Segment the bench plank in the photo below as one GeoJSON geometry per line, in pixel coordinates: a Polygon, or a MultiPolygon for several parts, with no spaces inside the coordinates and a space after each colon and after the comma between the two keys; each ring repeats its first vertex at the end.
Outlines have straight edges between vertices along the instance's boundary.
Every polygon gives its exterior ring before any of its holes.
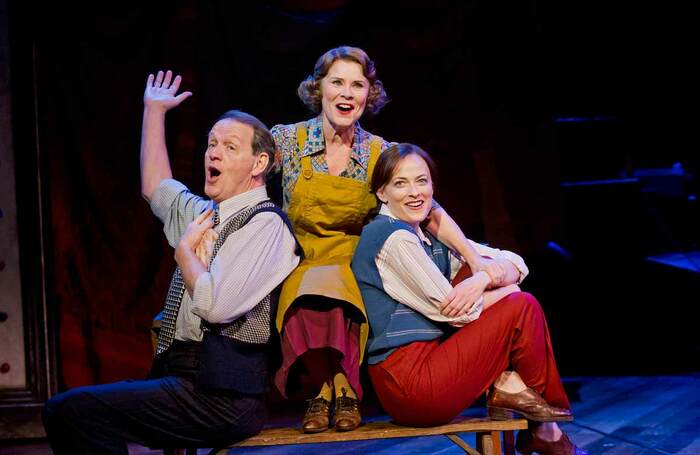
{"type": "Polygon", "coordinates": [[[514,419],[503,421],[491,420],[487,418],[477,418],[459,417],[448,424],[435,427],[412,427],[400,426],[386,421],[365,423],[355,430],[347,432],[338,432],[332,429],[321,433],[311,434],[304,434],[297,428],[272,428],[264,429],[257,435],[235,444],[229,447],[260,446],[336,442],[392,438],[428,436],[450,434],[465,432],[488,432],[509,431],[527,429],[527,421],[523,419],[514,419]]]}

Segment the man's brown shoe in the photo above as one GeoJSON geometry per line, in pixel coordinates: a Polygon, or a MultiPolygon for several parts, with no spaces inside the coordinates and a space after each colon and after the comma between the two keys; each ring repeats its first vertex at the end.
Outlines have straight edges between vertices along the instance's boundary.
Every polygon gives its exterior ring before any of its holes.
{"type": "Polygon", "coordinates": [[[573,421],[573,416],[570,410],[550,406],[540,395],[530,388],[527,388],[521,392],[513,394],[502,391],[494,387],[489,396],[487,402],[488,416],[495,420],[504,420],[513,418],[515,413],[519,414],[527,419],[539,422],[548,422],[573,421]]]}
{"type": "Polygon", "coordinates": [[[309,400],[309,406],[303,419],[302,424],[302,429],[304,433],[316,433],[326,431],[329,427],[329,416],[330,402],[320,397],[318,397],[313,399],[309,400]]]}
{"type": "Polygon", "coordinates": [[[565,433],[562,434],[559,440],[552,442],[542,440],[534,433],[529,430],[522,430],[518,432],[516,443],[516,449],[523,455],[530,455],[534,452],[541,455],[588,455],[588,452],[579,448],[570,441],[565,433]]]}
{"type": "Polygon", "coordinates": [[[343,396],[336,398],[334,413],[334,426],[337,431],[350,431],[355,429],[361,424],[361,417],[359,407],[359,400],[346,396],[346,392],[345,388],[341,388],[343,396]]]}

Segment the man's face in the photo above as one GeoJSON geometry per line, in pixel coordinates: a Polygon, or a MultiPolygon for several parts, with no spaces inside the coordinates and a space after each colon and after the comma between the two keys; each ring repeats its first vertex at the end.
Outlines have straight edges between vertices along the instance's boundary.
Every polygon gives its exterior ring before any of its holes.
{"type": "Polygon", "coordinates": [[[254,132],[251,126],[229,119],[225,119],[217,122],[212,128],[209,134],[207,150],[204,158],[205,172],[205,194],[214,201],[218,203],[249,190],[254,187],[253,182],[253,171],[258,157],[253,155],[252,146],[254,132]]]}

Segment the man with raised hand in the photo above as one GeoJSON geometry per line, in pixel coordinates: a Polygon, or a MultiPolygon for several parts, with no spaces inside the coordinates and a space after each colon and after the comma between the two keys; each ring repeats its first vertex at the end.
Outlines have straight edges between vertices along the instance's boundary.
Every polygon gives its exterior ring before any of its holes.
{"type": "Polygon", "coordinates": [[[165,303],[154,362],[149,379],[75,388],[52,398],[44,409],[44,423],[53,453],[128,453],[127,442],[154,447],[221,447],[251,436],[260,431],[267,415],[265,400],[269,382],[268,365],[276,289],[299,262],[298,247],[286,217],[268,198],[264,180],[273,164],[274,142],[266,126],[253,116],[239,111],[229,111],[223,114],[210,130],[204,159],[206,199],[192,194],[185,185],[173,179],[165,139],[165,113],[191,96],[190,92],[177,93],[182,78],[169,71],[149,75],[145,89],[141,152],[141,175],[142,193],[154,213],[164,224],[164,231],[170,245],[174,247],[177,265],[165,303]]]}

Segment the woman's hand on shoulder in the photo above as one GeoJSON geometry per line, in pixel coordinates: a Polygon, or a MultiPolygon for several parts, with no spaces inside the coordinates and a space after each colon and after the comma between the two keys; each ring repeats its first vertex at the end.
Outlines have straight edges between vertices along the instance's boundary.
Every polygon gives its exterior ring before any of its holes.
{"type": "Polygon", "coordinates": [[[456,285],[448,294],[442,304],[440,310],[443,315],[447,317],[458,317],[466,314],[473,305],[482,295],[484,291],[491,281],[490,276],[483,270],[478,272],[456,285]]]}

